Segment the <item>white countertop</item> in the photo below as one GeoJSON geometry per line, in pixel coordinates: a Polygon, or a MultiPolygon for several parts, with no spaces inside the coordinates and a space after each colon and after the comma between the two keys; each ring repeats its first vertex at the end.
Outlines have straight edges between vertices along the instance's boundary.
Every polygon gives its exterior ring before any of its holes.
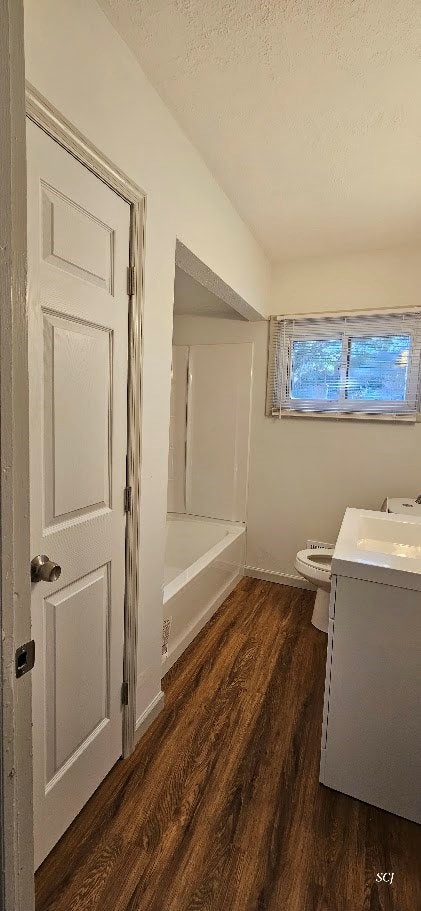
{"type": "Polygon", "coordinates": [[[376,582],[421,591],[421,516],[385,513],[382,512],[347,508],[341,527],[332,558],[332,574],[376,582]]]}

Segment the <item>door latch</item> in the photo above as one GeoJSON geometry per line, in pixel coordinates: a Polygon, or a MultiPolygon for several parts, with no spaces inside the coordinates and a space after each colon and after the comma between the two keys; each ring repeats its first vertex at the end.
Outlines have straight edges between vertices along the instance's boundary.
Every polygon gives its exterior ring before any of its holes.
{"type": "Polygon", "coordinates": [[[136,270],[134,266],[129,266],[127,270],[127,293],[130,297],[134,295],[136,291],[136,270]]]}
{"type": "Polygon", "coordinates": [[[121,696],[121,702],[123,706],[128,706],[129,702],[129,690],[128,683],[127,681],[123,681],[122,685],[121,696]]]}
{"type": "Polygon", "coordinates": [[[132,508],[132,487],[127,485],[124,489],[124,512],[126,513],[130,513],[132,508]]]}
{"type": "Polygon", "coordinates": [[[35,644],[34,639],[22,645],[16,650],[15,657],[15,666],[16,678],[21,677],[29,671],[33,669],[35,662],[35,644]]]}

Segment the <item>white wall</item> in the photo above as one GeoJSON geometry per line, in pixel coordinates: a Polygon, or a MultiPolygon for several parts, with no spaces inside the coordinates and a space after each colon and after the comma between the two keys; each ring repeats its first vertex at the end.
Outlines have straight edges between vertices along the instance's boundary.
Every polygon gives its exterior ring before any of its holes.
{"type": "MultiPolygon", "coordinates": [[[[175,344],[189,344],[246,341],[254,342],[253,391],[247,524],[248,533],[246,562],[248,566],[275,573],[295,575],[294,560],[297,550],[306,546],[307,538],[330,542],[335,541],[346,505],[378,509],[385,496],[413,496],[421,492],[421,425],[291,418],[271,419],[264,416],[267,354],[267,323],[248,323],[192,317],[176,317],[174,340],[175,344]]],[[[421,252],[417,256],[409,251],[396,251],[389,254],[306,262],[278,270],[272,302],[272,312],[297,312],[358,307],[417,306],[421,285],[421,252]]]]}
{"type": "Polygon", "coordinates": [[[421,304],[421,247],[395,249],[342,256],[316,258],[291,262],[274,269],[269,314],[382,308],[413,307],[421,304]]]}
{"type": "Polygon", "coordinates": [[[262,313],[267,305],[269,273],[267,261],[222,191],[147,80],[140,67],[93,0],[25,0],[25,44],[27,79],[102,151],[147,192],[147,200],[143,378],[143,450],[141,484],[141,601],[139,613],[139,678],[137,712],[139,718],[160,690],[161,660],[162,590],[166,507],[170,381],[175,242],[177,237],[239,294],[262,313]]]}

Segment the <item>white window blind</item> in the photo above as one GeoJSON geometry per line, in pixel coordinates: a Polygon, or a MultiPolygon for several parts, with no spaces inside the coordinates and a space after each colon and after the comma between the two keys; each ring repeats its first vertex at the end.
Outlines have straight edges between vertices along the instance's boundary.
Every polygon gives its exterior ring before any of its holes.
{"type": "Polygon", "coordinates": [[[419,406],[421,347],[421,311],[344,315],[303,318],[271,317],[270,330],[266,412],[269,416],[278,416],[282,413],[327,413],[345,415],[393,415],[415,419],[419,406]]]}

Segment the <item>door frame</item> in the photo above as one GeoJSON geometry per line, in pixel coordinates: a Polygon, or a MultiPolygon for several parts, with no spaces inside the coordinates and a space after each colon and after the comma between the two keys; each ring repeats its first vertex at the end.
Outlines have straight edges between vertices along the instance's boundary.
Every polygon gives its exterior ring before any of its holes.
{"type": "Polygon", "coordinates": [[[107,158],[30,84],[26,81],[26,116],[130,205],[129,265],[132,277],[128,279],[129,310],[128,329],[127,466],[127,486],[132,489],[126,519],[124,633],[123,679],[126,691],[123,708],[123,758],[131,754],[135,743],[137,669],[137,619],[139,598],[140,530],[140,494],[142,378],[142,322],[144,291],[144,259],[146,196],[140,188],[107,158]]]}
{"type": "Polygon", "coordinates": [[[28,395],[26,277],[26,170],[24,45],[23,0],[4,0],[0,5],[0,237],[0,438],[1,460],[0,485],[0,861],[0,911],[32,911],[34,904],[32,775],[31,673],[15,678],[15,649],[31,638],[30,601],[28,395]]]}

